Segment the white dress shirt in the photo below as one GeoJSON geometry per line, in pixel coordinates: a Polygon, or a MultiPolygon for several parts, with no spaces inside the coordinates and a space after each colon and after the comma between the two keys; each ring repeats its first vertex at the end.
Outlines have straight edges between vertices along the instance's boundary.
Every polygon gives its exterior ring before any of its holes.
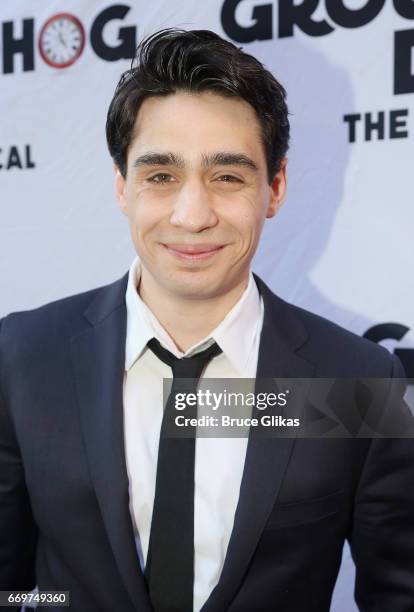
{"type": "MultiPolygon", "coordinates": [[[[129,482],[130,509],[141,566],[143,570],[147,557],[154,498],[159,438],[163,409],[163,378],[172,378],[171,368],[159,359],[145,346],[151,338],[156,337],[165,348],[178,357],[187,356],[204,349],[215,341],[223,352],[207,365],[203,378],[256,378],[260,334],[263,322],[263,303],[251,272],[248,285],[240,299],[211,334],[190,348],[184,353],[179,350],[169,335],[142,300],[137,292],[140,276],[140,262],[137,257],[130,268],[126,296],[127,318],[126,353],[124,387],[124,432],[126,459],[129,482]]],[[[196,438],[195,470],[194,531],[195,562],[194,571],[194,612],[198,612],[219,580],[232,530],[246,454],[247,438],[205,438],[196,438]]]]}

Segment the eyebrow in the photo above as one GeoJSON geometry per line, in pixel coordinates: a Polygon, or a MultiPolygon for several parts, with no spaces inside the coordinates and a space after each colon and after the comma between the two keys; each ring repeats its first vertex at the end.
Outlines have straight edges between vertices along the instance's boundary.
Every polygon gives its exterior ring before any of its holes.
{"type": "MultiPolygon", "coordinates": [[[[243,153],[225,152],[217,152],[209,154],[202,154],[202,165],[203,169],[208,169],[216,165],[233,166],[242,166],[254,171],[258,171],[258,166],[252,159],[243,153]]],[[[185,167],[185,162],[182,156],[172,152],[159,153],[157,152],[148,152],[136,158],[132,167],[137,168],[143,166],[164,166],[169,165],[177,167],[181,169],[185,167]]]]}
{"type": "Polygon", "coordinates": [[[202,156],[202,167],[206,169],[216,165],[233,166],[242,166],[258,172],[258,166],[251,158],[246,155],[241,153],[225,152],[218,152],[216,153],[208,154],[202,156]]]}
{"type": "Polygon", "coordinates": [[[136,158],[134,162],[133,167],[137,168],[141,166],[171,165],[181,168],[183,168],[185,164],[184,159],[179,155],[175,154],[171,152],[163,153],[152,152],[148,152],[136,158]]]}

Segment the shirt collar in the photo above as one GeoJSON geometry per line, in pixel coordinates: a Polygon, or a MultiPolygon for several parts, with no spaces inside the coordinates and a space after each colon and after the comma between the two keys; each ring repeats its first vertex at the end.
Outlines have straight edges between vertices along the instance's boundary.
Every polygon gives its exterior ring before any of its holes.
{"type": "Polygon", "coordinates": [[[215,342],[219,345],[225,355],[239,373],[243,375],[247,363],[256,337],[260,330],[260,323],[263,313],[263,304],[251,271],[248,285],[238,301],[214,330],[206,337],[192,346],[184,353],[178,349],[172,339],[140,297],[137,289],[140,277],[140,261],[137,256],[130,267],[126,295],[127,319],[126,351],[125,369],[129,370],[142,353],[150,339],[154,337],[158,339],[164,347],[178,357],[187,356],[205,349],[215,342]]]}

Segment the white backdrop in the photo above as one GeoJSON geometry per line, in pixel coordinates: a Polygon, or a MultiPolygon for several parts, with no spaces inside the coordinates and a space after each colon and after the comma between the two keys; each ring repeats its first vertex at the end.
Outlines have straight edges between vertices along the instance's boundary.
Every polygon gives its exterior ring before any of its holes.
{"type": "MultiPolygon", "coordinates": [[[[141,37],[167,26],[211,29],[230,39],[264,62],[287,88],[293,137],[288,166],[289,196],[278,217],[267,222],[254,268],[280,296],[329,318],[362,335],[375,326],[390,324],[377,329],[376,337],[392,351],[398,350],[410,376],[414,378],[414,277],[412,273],[414,213],[412,183],[414,164],[414,2],[410,0],[267,0],[211,0],[207,3],[167,0],[111,2],[68,0],[1,0],[0,15],[0,314],[33,307],[51,300],[112,281],[124,273],[134,257],[127,226],[115,203],[111,160],[106,150],[104,128],[107,108],[120,73],[129,67],[130,50],[141,37]],[[61,68],[49,65],[42,54],[56,63],[63,60],[42,28],[47,21],[63,11],[77,17],[85,34],[84,49],[71,65],[61,68]]],[[[336,612],[352,612],[352,566],[347,548],[332,608],[336,612]]],[[[73,28],[74,46],[80,46],[73,28]]]]}

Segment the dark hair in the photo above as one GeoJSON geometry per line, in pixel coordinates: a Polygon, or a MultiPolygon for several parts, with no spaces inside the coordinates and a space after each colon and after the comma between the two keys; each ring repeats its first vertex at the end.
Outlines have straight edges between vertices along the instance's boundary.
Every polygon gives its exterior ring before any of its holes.
{"type": "Polygon", "coordinates": [[[272,74],[255,58],[211,31],[205,30],[192,30],[188,31],[168,28],[146,37],[139,45],[130,69],[121,76],[108,111],[106,127],[106,134],[109,151],[121,174],[126,177],[127,155],[137,114],[143,101],[150,96],[161,96],[183,91],[198,93],[209,91],[225,96],[241,98],[253,107],[260,122],[266,155],[269,183],[279,168],[288,148],[289,138],[289,124],[285,90],[272,74]]]}

